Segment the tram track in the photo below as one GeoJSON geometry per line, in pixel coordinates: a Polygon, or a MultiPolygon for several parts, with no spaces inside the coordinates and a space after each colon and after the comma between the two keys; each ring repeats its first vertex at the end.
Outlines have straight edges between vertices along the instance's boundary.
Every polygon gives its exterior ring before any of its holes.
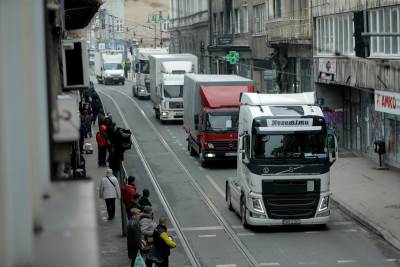
{"type": "MultiPolygon", "coordinates": [[[[200,197],[220,224],[227,235],[246,260],[251,266],[259,266],[259,263],[240,239],[232,227],[223,216],[192,175],[170,146],[157,128],[137,102],[137,101],[125,93],[112,89],[108,89],[108,90],[126,97],[131,102],[132,102],[156,135],[161,143],[168,152],[175,159],[178,164],[180,169],[184,172],[189,182],[200,197]]],[[[182,229],[171,208],[163,192],[151,167],[134,135],[132,135],[132,141],[147,172],[156,191],[173,225],[176,229],[176,232],[193,267],[194,266],[201,266],[198,259],[182,229]]],[[[110,99],[118,111],[126,128],[130,128],[125,116],[120,107],[113,97],[104,90],[100,90],[101,94],[110,99]]]]}

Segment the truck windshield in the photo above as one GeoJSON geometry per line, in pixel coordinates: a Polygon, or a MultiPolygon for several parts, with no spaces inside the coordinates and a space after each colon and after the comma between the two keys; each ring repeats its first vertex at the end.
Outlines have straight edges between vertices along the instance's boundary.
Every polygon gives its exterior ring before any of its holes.
{"type": "Polygon", "coordinates": [[[104,65],[104,69],[107,70],[119,70],[123,69],[122,66],[122,64],[116,63],[105,63],[104,65]]]}
{"type": "Polygon", "coordinates": [[[226,112],[213,112],[207,113],[206,120],[205,130],[208,132],[233,132],[237,131],[238,127],[238,123],[239,113],[238,111],[228,111],[230,112],[224,111],[226,112]]]}
{"type": "Polygon", "coordinates": [[[145,74],[149,74],[149,61],[147,60],[140,60],[140,73],[145,74]]]}
{"type": "Polygon", "coordinates": [[[326,142],[326,134],[320,133],[303,133],[277,134],[253,134],[253,157],[256,159],[296,159],[316,161],[328,158],[326,142]]]}
{"type": "Polygon", "coordinates": [[[164,96],[167,98],[182,98],[183,96],[183,85],[166,85],[164,88],[164,96]]]}

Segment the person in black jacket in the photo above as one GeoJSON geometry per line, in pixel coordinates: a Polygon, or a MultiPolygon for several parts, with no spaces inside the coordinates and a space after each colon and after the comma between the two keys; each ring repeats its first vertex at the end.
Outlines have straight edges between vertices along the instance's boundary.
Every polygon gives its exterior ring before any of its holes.
{"type": "Polygon", "coordinates": [[[142,197],[140,198],[138,203],[142,212],[143,212],[145,206],[152,206],[151,201],[150,203],[149,197],[150,193],[148,189],[144,188],[146,189],[143,189],[142,193],[142,197]]]}
{"type": "Polygon", "coordinates": [[[153,234],[153,242],[154,246],[158,251],[161,255],[162,259],[161,263],[157,264],[158,267],[168,267],[169,265],[169,261],[170,249],[176,247],[176,244],[169,235],[167,231],[167,220],[165,217],[161,217],[158,225],[154,231],[153,234]]]}
{"type": "Polygon", "coordinates": [[[127,226],[127,237],[128,257],[130,258],[131,262],[131,266],[133,267],[137,255],[140,250],[141,244],[143,239],[140,225],[139,220],[140,222],[141,213],[139,209],[133,208],[131,211],[131,219],[128,221],[127,226]]]}

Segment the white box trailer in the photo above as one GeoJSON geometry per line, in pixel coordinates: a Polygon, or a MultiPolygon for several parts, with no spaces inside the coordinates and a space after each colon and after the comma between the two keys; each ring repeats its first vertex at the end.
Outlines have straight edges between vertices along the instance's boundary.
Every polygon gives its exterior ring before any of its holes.
{"type": "Polygon", "coordinates": [[[183,120],[183,94],[184,74],[189,73],[197,73],[198,69],[198,63],[197,56],[190,54],[168,54],[164,55],[153,55],[149,56],[150,66],[150,97],[154,105],[155,116],[162,121],[171,120],[183,120]]]}

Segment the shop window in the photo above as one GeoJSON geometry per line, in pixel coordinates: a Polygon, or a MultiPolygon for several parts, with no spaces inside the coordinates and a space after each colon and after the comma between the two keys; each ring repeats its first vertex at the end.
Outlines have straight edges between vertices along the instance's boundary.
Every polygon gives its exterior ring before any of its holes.
{"type": "Polygon", "coordinates": [[[386,154],[387,158],[391,161],[396,161],[397,144],[396,139],[396,121],[394,117],[390,115],[387,115],[385,121],[385,136],[386,150],[386,154]]]}

